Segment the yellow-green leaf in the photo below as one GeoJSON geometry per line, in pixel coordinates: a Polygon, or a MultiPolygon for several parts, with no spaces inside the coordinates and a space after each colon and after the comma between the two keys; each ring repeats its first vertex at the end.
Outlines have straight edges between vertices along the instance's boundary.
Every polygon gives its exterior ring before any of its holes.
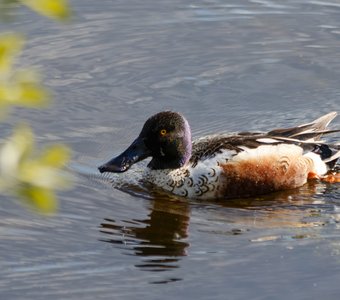
{"type": "Polygon", "coordinates": [[[11,75],[7,81],[0,81],[0,105],[4,106],[7,105],[16,105],[30,107],[41,107],[47,104],[50,99],[50,95],[46,89],[40,84],[40,80],[39,75],[35,72],[31,70],[20,70],[11,75]]]}
{"type": "Polygon", "coordinates": [[[22,3],[38,13],[45,16],[59,20],[63,21],[69,19],[70,15],[70,11],[69,4],[67,0],[21,0],[22,3]]]}
{"type": "Polygon", "coordinates": [[[29,204],[32,208],[37,210],[42,213],[46,213],[48,214],[56,212],[58,205],[55,195],[53,191],[49,189],[33,186],[26,186],[21,188],[18,192],[19,196],[26,200],[25,203],[29,204]]]}
{"type": "Polygon", "coordinates": [[[40,84],[33,82],[19,82],[18,85],[19,91],[20,89],[20,94],[18,98],[16,99],[16,103],[21,105],[28,106],[40,107],[46,105],[50,97],[49,93],[42,87],[38,85],[40,84]]]}
{"type": "Polygon", "coordinates": [[[66,164],[70,157],[70,152],[69,148],[64,145],[58,144],[56,144],[45,149],[40,159],[41,163],[45,164],[51,167],[59,168],[66,164]]]}
{"type": "Polygon", "coordinates": [[[17,177],[17,172],[19,172],[20,164],[24,161],[31,155],[34,144],[33,134],[30,128],[26,126],[22,125],[15,128],[14,132],[10,139],[2,144],[0,150],[0,156],[1,176],[8,176],[17,177]]]}
{"type": "Polygon", "coordinates": [[[0,73],[4,73],[9,72],[12,67],[15,56],[21,51],[24,43],[24,40],[22,36],[18,34],[10,33],[6,33],[8,34],[1,34],[0,37],[0,73]]]}

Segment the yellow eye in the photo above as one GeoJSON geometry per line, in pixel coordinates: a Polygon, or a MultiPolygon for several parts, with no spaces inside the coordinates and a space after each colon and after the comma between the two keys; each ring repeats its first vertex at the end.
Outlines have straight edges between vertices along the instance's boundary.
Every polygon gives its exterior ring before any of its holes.
{"type": "Polygon", "coordinates": [[[161,137],[162,136],[165,136],[167,132],[167,130],[166,129],[162,129],[160,132],[161,137]]]}

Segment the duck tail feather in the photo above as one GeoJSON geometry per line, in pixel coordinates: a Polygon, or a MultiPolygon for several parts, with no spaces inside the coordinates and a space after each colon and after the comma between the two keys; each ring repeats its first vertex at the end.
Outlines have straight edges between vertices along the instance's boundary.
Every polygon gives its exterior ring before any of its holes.
{"type": "Polygon", "coordinates": [[[296,127],[287,128],[279,129],[275,129],[267,133],[270,136],[275,136],[282,137],[291,138],[299,140],[311,140],[311,141],[320,139],[322,135],[336,132],[340,132],[340,129],[336,130],[328,130],[326,129],[330,122],[337,116],[337,112],[331,112],[309,123],[303,124],[296,127]]]}

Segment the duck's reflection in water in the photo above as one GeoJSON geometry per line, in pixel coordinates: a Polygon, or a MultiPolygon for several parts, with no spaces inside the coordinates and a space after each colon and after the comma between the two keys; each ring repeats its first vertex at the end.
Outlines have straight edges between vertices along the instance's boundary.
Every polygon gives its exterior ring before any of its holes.
{"type": "MultiPolygon", "coordinates": [[[[244,234],[250,232],[250,241],[265,241],[274,234],[279,234],[274,230],[286,228],[290,230],[278,233],[294,237],[315,237],[319,234],[317,228],[322,229],[324,224],[334,215],[334,200],[326,195],[338,195],[334,191],[330,193],[329,189],[337,189],[334,185],[311,182],[298,189],[289,190],[253,198],[222,201],[213,201],[205,202],[192,200],[188,201],[160,195],[153,195],[150,213],[146,219],[113,220],[107,217],[101,225],[100,230],[104,236],[101,240],[121,248],[129,254],[142,257],[142,261],[135,266],[148,271],[164,271],[180,267],[180,257],[186,256],[189,246],[188,239],[188,229],[190,218],[190,208],[194,211],[201,210],[207,212],[211,224],[200,231],[215,234],[219,232],[227,233],[227,236],[244,234]],[[313,235],[297,229],[314,227],[313,235]],[[256,232],[255,227],[258,232],[251,236],[251,232],[256,232]]],[[[206,214],[203,214],[201,222],[205,223],[206,214]]],[[[201,226],[198,220],[194,226],[201,226]]]]}
{"type": "Polygon", "coordinates": [[[214,202],[220,206],[227,209],[223,211],[223,217],[227,217],[228,221],[234,224],[241,224],[250,230],[254,228],[272,229],[277,228],[289,228],[293,229],[311,227],[315,228],[322,226],[332,218],[337,205],[334,197],[338,194],[336,190],[339,188],[334,184],[326,184],[315,181],[311,181],[300,188],[278,192],[260,196],[255,198],[241,199],[237,199],[226,202],[214,202]]]}
{"type": "Polygon", "coordinates": [[[140,264],[136,265],[139,268],[150,271],[163,271],[179,267],[178,262],[181,256],[185,256],[189,244],[185,241],[188,236],[187,232],[189,221],[189,207],[187,202],[169,201],[169,199],[155,199],[150,213],[146,219],[140,220],[124,220],[120,221],[106,218],[100,227],[100,231],[107,236],[100,241],[111,243],[133,251],[134,255],[145,257],[140,264]]]}

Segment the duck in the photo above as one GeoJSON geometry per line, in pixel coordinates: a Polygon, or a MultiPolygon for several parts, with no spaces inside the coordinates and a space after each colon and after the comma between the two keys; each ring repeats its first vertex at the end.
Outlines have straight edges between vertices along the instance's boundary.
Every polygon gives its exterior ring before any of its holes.
{"type": "Polygon", "coordinates": [[[138,136],[124,152],[98,167],[100,173],[108,172],[119,173],[128,171],[131,166],[147,158],[151,158],[145,169],[143,180],[170,193],[183,197],[198,199],[225,199],[251,197],[283,190],[298,188],[305,184],[309,179],[318,179],[330,182],[340,182],[340,173],[331,172],[334,168],[340,155],[340,144],[329,144],[319,139],[326,134],[340,132],[340,129],[332,130],[327,128],[329,124],[336,116],[337,112],[331,112],[311,122],[294,127],[275,129],[265,132],[241,132],[234,134],[224,133],[208,135],[192,141],[192,134],[188,121],[182,114],[172,111],[162,111],[148,118],[138,136]]]}

